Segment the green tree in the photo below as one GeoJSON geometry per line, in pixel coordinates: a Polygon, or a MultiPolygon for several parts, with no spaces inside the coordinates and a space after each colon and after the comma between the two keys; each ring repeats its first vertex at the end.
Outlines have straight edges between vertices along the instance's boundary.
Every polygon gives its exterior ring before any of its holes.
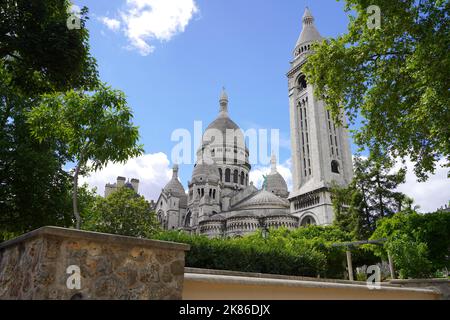
{"type": "Polygon", "coordinates": [[[159,231],[159,224],[153,211],[151,211],[150,203],[143,197],[135,193],[135,191],[126,187],[122,187],[105,198],[98,196],[93,203],[92,208],[86,208],[83,215],[85,222],[82,229],[99,232],[123,235],[128,236],[146,238],[151,238],[155,233],[159,231]]]}
{"type": "Polygon", "coordinates": [[[40,142],[31,135],[26,115],[34,106],[42,93],[68,90],[72,88],[92,88],[97,84],[98,78],[95,59],[89,54],[88,31],[84,26],[88,9],[83,9],[80,17],[83,28],[76,30],[68,30],[66,23],[68,17],[69,1],[55,0],[5,0],[0,2],[0,195],[0,234],[0,241],[45,225],[72,226],[70,190],[73,185],[69,174],[64,171],[63,167],[67,161],[65,150],[66,146],[50,141],[40,142]]]}
{"type": "Polygon", "coordinates": [[[346,10],[350,15],[348,32],[333,39],[325,40],[314,46],[315,53],[309,57],[304,70],[308,80],[316,87],[316,94],[325,101],[337,121],[343,110],[353,123],[360,115],[363,119],[362,126],[356,131],[355,139],[358,144],[371,150],[378,149],[394,158],[402,158],[409,157],[415,164],[415,173],[421,179],[426,179],[428,174],[434,172],[437,161],[444,157],[449,167],[450,151],[450,96],[448,72],[450,68],[450,25],[448,21],[450,6],[448,1],[441,0],[403,1],[381,0],[346,0],[346,10]],[[377,5],[381,10],[381,25],[379,29],[370,28],[367,22],[372,18],[366,9],[371,5],[377,5]],[[352,12],[356,12],[356,17],[352,16],[352,12]]]}
{"type": "Polygon", "coordinates": [[[344,230],[351,233],[355,239],[362,240],[367,239],[375,230],[377,220],[386,216],[391,216],[397,212],[401,211],[404,204],[411,206],[406,197],[403,193],[395,191],[398,186],[405,181],[406,170],[401,169],[397,172],[392,173],[393,167],[393,162],[386,158],[382,159],[379,155],[373,155],[366,159],[359,157],[355,157],[354,162],[354,177],[352,183],[347,187],[334,186],[332,189],[333,198],[332,202],[336,215],[335,224],[344,230]]]}
{"type": "Polygon", "coordinates": [[[402,234],[391,239],[385,246],[386,251],[390,252],[395,265],[399,274],[401,279],[412,278],[425,278],[430,276],[431,268],[431,263],[428,259],[428,248],[425,242],[419,242],[406,234],[402,234]]]}
{"type": "Polygon", "coordinates": [[[98,76],[96,62],[89,52],[89,34],[85,26],[88,11],[85,6],[78,15],[81,28],[70,30],[67,26],[67,22],[71,14],[71,2],[67,0],[2,0],[0,4],[0,60],[4,63],[2,67],[10,73],[12,86],[20,89],[29,96],[33,94],[51,91],[64,91],[74,88],[94,88],[98,83],[98,76]]]}
{"type": "Polygon", "coordinates": [[[139,155],[144,151],[138,143],[139,136],[137,127],[132,124],[132,113],[126,102],[125,95],[121,92],[102,85],[92,95],[73,90],[66,93],[46,94],[41,97],[40,104],[32,109],[29,114],[29,122],[31,126],[33,135],[41,141],[55,141],[66,147],[66,157],[75,163],[75,168],[73,174],[73,212],[76,219],[76,226],[79,230],[81,224],[81,218],[79,214],[77,196],[79,174],[100,169],[110,161],[115,162],[123,162],[132,157],[139,155]]]}
{"type": "Polygon", "coordinates": [[[450,212],[440,211],[427,214],[419,214],[409,209],[388,218],[381,219],[377,224],[377,228],[371,239],[387,238],[387,241],[384,248],[374,247],[375,252],[378,256],[385,257],[388,249],[394,255],[395,253],[394,262],[396,268],[400,270],[405,277],[418,276],[433,276],[433,274],[445,268],[450,269],[450,262],[449,258],[450,246],[450,212]],[[423,269],[423,273],[419,273],[419,269],[423,269]]]}
{"type": "Polygon", "coordinates": [[[333,186],[331,192],[333,196],[332,200],[335,216],[335,221],[332,223],[340,229],[352,235],[352,239],[357,240],[361,240],[368,239],[373,231],[371,227],[371,217],[368,213],[367,207],[364,201],[365,197],[360,190],[356,188],[355,183],[351,183],[348,187],[333,186]]]}

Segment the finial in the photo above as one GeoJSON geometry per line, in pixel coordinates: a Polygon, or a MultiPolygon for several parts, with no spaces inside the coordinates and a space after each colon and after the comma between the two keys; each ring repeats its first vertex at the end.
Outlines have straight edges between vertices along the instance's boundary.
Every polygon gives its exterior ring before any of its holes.
{"type": "Polygon", "coordinates": [[[277,171],[277,159],[275,154],[272,154],[271,161],[271,174],[275,174],[277,171]]]}
{"type": "Polygon", "coordinates": [[[178,164],[174,164],[173,169],[173,178],[171,179],[177,179],[178,177],[179,166],[178,164]]]}
{"type": "Polygon", "coordinates": [[[306,7],[305,10],[302,20],[304,25],[309,25],[313,24],[314,21],[314,17],[313,17],[309,8],[310,7],[306,7]]]}
{"type": "Polygon", "coordinates": [[[226,92],[225,87],[223,87],[222,90],[220,100],[219,99],[220,105],[220,112],[223,114],[227,114],[228,112],[228,102],[229,102],[227,93],[226,92]]]}

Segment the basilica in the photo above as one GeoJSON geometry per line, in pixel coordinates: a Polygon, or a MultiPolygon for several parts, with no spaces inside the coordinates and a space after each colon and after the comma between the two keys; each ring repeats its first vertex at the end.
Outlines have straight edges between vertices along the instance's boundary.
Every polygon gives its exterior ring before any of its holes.
{"type": "Polygon", "coordinates": [[[290,117],[293,185],[290,193],[286,182],[277,170],[277,160],[273,155],[271,161],[271,169],[261,190],[255,187],[249,180],[250,165],[249,154],[242,131],[230,117],[229,110],[229,97],[223,89],[219,101],[219,114],[205,131],[200,148],[197,152],[197,159],[186,192],[178,177],[178,166],[174,165],[172,178],[163,189],[155,205],[158,218],[165,230],[182,230],[211,237],[237,237],[252,233],[259,229],[280,228],[278,227],[295,228],[311,224],[328,225],[333,222],[334,216],[331,201],[330,187],[334,184],[345,185],[350,183],[353,173],[351,152],[348,135],[345,125],[345,117],[341,118],[342,126],[335,125],[332,117],[323,102],[314,96],[314,89],[306,80],[302,72],[302,67],[311,53],[311,45],[315,42],[323,39],[316,28],[310,11],[307,7],[302,20],[303,28],[294,50],[290,70],[287,74],[290,106],[290,117]]]}

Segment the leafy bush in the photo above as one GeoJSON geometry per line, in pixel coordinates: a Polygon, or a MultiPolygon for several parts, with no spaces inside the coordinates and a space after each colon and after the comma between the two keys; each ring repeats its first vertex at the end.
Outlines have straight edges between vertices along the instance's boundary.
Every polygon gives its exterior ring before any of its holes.
{"type": "Polygon", "coordinates": [[[431,262],[427,259],[428,253],[428,249],[426,244],[422,242],[418,242],[414,240],[409,236],[405,234],[401,234],[401,235],[392,240],[387,243],[386,248],[390,253],[398,270],[400,277],[404,279],[409,278],[419,278],[428,277],[431,272],[431,262]]]}
{"type": "Polygon", "coordinates": [[[450,250],[450,213],[441,211],[428,214],[421,214],[411,211],[397,213],[392,217],[380,220],[376,230],[372,236],[372,239],[388,238],[385,246],[373,248],[375,254],[382,257],[386,257],[388,249],[393,257],[394,264],[401,277],[409,278],[412,277],[432,277],[441,270],[446,268],[450,268],[450,264],[448,258],[450,250]]]}
{"type": "Polygon", "coordinates": [[[214,239],[209,239],[204,236],[192,235],[188,235],[182,232],[171,231],[158,234],[157,239],[161,240],[178,242],[190,244],[191,248],[186,257],[186,266],[190,267],[248,272],[308,276],[315,277],[325,272],[326,258],[324,254],[316,250],[308,243],[292,242],[287,238],[271,236],[265,240],[259,232],[244,238],[214,239]]]}
{"type": "Polygon", "coordinates": [[[144,197],[140,196],[133,190],[123,187],[114,192],[105,198],[99,196],[94,199],[88,208],[82,211],[83,219],[84,220],[83,229],[92,231],[130,236],[144,238],[149,238],[159,231],[159,224],[156,218],[155,213],[151,211],[150,204],[146,201],[144,197]]]}
{"type": "MultiPolygon", "coordinates": [[[[186,257],[186,266],[191,267],[223,270],[304,276],[334,278],[342,278],[345,271],[345,254],[342,248],[331,247],[333,243],[352,240],[349,235],[335,227],[308,226],[310,227],[293,230],[282,229],[270,230],[268,237],[264,239],[260,231],[242,238],[209,239],[203,236],[191,235],[175,231],[159,233],[156,238],[160,240],[179,242],[190,244],[191,248],[186,257]]],[[[359,253],[360,257],[368,253],[359,253]]],[[[373,252],[369,253],[373,259],[373,252]]],[[[356,252],[361,251],[356,248],[356,252]]]]}

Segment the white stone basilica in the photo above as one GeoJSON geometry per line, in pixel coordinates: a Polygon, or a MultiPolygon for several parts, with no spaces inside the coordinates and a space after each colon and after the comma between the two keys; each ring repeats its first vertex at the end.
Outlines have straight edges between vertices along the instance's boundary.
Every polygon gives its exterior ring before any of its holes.
{"type": "Polygon", "coordinates": [[[229,99],[224,89],[219,100],[220,108],[218,118],[209,125],[204,134],[201,145],[197,153],[197,161],[192,174],[192,179],[188,183],[188,194],[178,179],[178,165],[174,166],[172,179],[164,188],[156,204],[157,216],[164,228],[170,230],[183,230],[212,237],[227,236],[233,237],[246,235],[260,228],[276,228],[280,227],[295,228],[310,224],[329,225],[334,220],[329,189],[333,182],[342,185],[348,184],[352,178],[352,160],[346,128],[335,126],[323,102],[314,98],[312,86],[306,83],[302,67],[310,53],[311,43],[322,39],[314,24],[314,19],[307,7],[303,19],[303,29],[296,46],[288,75],[290,106],[290,124],[291,128],[293,189],[289,195],[286,182],[277,170],[275,156],[271,161],[271,172],[267,177],[262,190],[258,190],[249,180],[249,151],[245,144],[243,132],[230,118],[228,111],[229,99]]]}

